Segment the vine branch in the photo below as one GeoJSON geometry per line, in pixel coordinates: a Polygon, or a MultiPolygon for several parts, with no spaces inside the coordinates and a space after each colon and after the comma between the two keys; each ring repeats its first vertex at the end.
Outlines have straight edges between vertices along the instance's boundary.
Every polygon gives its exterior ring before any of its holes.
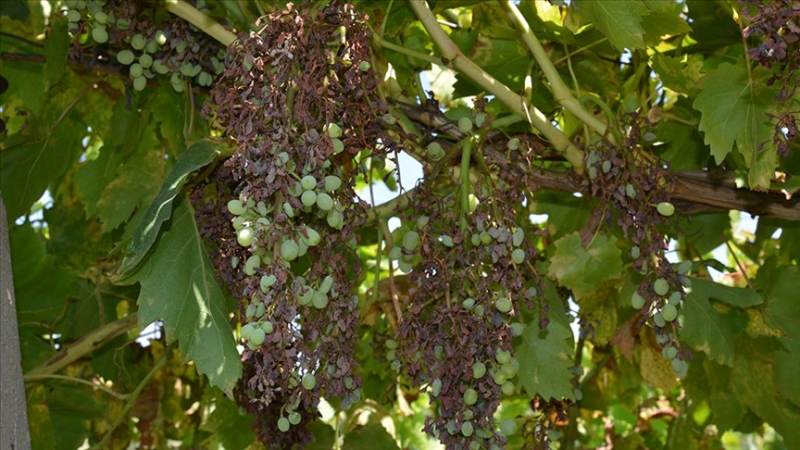
{"type": "Polygon", "coordinates": [[[226,47],[230,46],[236,39],[236,35],[214,20],[191,5],[182,0],[165,0],[165,8],[171,13],[189,22],[196,27],[218,41],[226,47]]]}

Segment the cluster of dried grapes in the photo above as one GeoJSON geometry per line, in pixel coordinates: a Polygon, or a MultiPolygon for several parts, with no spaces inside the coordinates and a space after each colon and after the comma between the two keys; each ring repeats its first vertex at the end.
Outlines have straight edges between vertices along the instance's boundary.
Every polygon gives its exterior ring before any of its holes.
{"type": "Polygon", "coordinates": [[[685,276],[691,268],[691,263],[685,262],[675,266],[667,260],[668,239],[657,227],[664,219],[673,215],[675,211],[674,205],[667,201],[670,184],[669,172],[663,162],[656,160],[642,149],[642,119],[637,116],[630,116],[626,128],[626,134],[621,149],[606,143],[587,153],[586,164],[590,191],[592,195],[614,205],[618,213],[617,222],[627,236],[634,244],[629,251],[634,267],[644,277],[632,296],[631,306],[641,311],[641,324],[647,322],[655,327],[657,341],[662,347],[662,355],[671,362],[673,370],[680,377],[686,376],[688,351],[681,350],[678,338],[678,313],[685,296],[684,287],[689,285],[689,279],[685,276]]]}
{"type": "Polygon", "coordinates": [[[242,300],[240,313],[244,371],[237,393],[238,402],[256,417],[258,437],[272,448],[286,448],[311,440],[307,425],[316,415],[321,395],[343,399],[344,406],[360,397],[360,383],[355,374],[354,341],[359,313],[353,280],[358,280],[359,264],[355,249],[354,230],[367,207],[354,201],[354,157],[358,154],[383,155],[391,142],[385,134],[380,119],[386,109],[377,94],[378,80],[370,64],[370,34],[363,18],[355,13],[352,6],[334,3],[320,10],[299,10],[290,5],[257,21],[258,31],[241,35],[229,50],[223,74],[214,86],[205,112],[224,129],[237,148],[221,170],[222,185],[232,189],[225,211],[201,212],[201,230],[217,244],[216,265],[234,295],[242,300]]]}
{"type": "MultiPolygon", "coordinates": [[[[787,103],[794,97],[800,83],[798,75],[800,67],[800,0],[742,0],[742,14],[748,24],[743,31],[745,37],[758,39],[759,44],[748,50],[752,59],[762,65],[772,70],[772,77],[768,84],[780,84],[778,100],[787,103]]],[[[788,156],[790,144],[797,138],[800,111],[794,111],[786,111],[776,115],[775,128],[773,139],[780,155],[788,156]]]]}
{"type": "Polygon", "coordinates": [[[126,67],[134,89],[140,91],[145,89],[149,80],[159,76],[169,76],[171,85],[176,92],[183,92],[187,80],[196,82],[200,86],[208,87],[224,69],[225,49],[218,43],[182,20],[171,16],[164,11],[156,8],[157,2],[117,0],[66,0],[61,11],[68,21],[68,30],[76,40],[73,50],[77,57],[89,56],[93,59],[113,61],[126,67]],[[90,47],[83,44],[95,43],[90,47]]]}
{"type": "MultiPolygon", "coordinates": [[[[495,176],[473,174],[467,183],[450,184],[454,195],[438,195],[427,190],[437,181],[428,180],[419,188],[416,204],[402,215],[402,226],[393,231],[389,256],[402,267],[410,267],[408,296],[398,330],[395,368],[400,370],[412,384],[425,387],[432,399],[434,415],[426,420],[425,431],[436,437],[449,449],[472,449],[501,448],[504,443],[503,432],[498,433],[493,415],[503,396],[518,393],[517,373],[519,366],[512,349],[512,337],[522,333],[522,325],[518,322],[521,310],[531,308],[539,292],[538,283],[532,263],[537,255],[517,214],[523,202],[523,188],[495,176]],[[467,211],[459,199],[469,189],[467,211]]],[[[463,132],[469,132],[471,121],[462,119],[458,124],[463,132]]],[[[428,153],[443,154],[436,145],[428,145],[428,153]]]]}

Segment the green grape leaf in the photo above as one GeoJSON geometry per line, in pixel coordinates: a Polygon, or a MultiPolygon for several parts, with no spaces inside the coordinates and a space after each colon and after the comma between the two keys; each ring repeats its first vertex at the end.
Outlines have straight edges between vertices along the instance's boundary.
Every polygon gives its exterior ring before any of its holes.
{"type": "Polygon", "coordinates": [[[193,211],[188,202],[183,201],[176,206],[170,228],[162,234],[150,257],[132,277],[142,285],[138,299],[139,311],[139,322],[142,327],[156,320],[163,320],[168,342],[178,341],[182,350],[196,365],[199,371],[208,376],[210,383],[229,395],[241,375],[241,365],[227,316],[225,295],[213,275],[213,268],[205,251],[194,220],[193,211]]]}
{"type": "Polygon", "coordinates": [[[127,254],[122,262],[119,272],[123,276],[131,273],[142,261],[156,240],[161,227],[165,221],[169,219],[175,199],[186,180],[191,173],[209,164],[217,155],[216,149],[207,141],[201,141],[194,144],[181,154],[167,176],[159,192],[147,210],[143,219],[139,224],[130,243],[127,254]]]}
{"type": "Polygon", "coordinates": [[[538,311],[524,329],[520,342],[515,348],[515,354],[520,366],[518,378],[526,392],[531,396],[538,394],[546,399],[575,398],[570,380],[570,368],[573,364],[572,356],[573,352],[573,336],[569,324],[569,319],[554,286],[547,284],[544,293],[550,307],[548,313],[549,323],[545,329],[540,329],[538,311]]]}
{"type": "Polygon", "coordinates": [[[346,434],[342,448],[344,450],[394,450],[399,448],[393,438],[379,422],[373,421],[346,434]]]}
{"type": "Polygon", "coordinates": [[[561,238],[554,243],[555,252],[551,259],[548,275],[557,280],[559,284],[572,290],[577,300],[594,292],[602,283],[619,278],[622,272],[622,265],[621,252],[616,245],[616,238],[601,233],[596,236],[587,248],[582,247],[580,233],[574,232],[561,238]]]}
{"type": "Polygon", "coordinates": [[[641,2],[634,0],[621,0],[605,1],[584,0],[575,2],[583,16],[609,38],[610,42],[620,50],[645,47],[644,37],[643,17],[648,14],[648,10],[641,2]]]}
{"type": "Polygon", "coordinates": [[[731,306],[742,308],[753,306],[763,302],[761,296],[755,291],[750,289],[730,287],[710,281],[701,279],[692,279],[692,290],[683,305],[682,312],[684,319],[680,334],[681,340],[696,349],[704,352],[714,361],[729,366],[733,365],[736,338],[746,328],[746,317],[739,311],[734,310],[724,313],[714,307],[711,302],[712,299],[721,301],[731,306]]]}
{"type": "Polygon", "coordinates": [[[703,90],[698,94],[693,104],[694,108],[702,113],[698,128],[705,133],[705,143],[709,146],[717,164],[721,164],[728,154],[732,151],[734,142],[750,170],[750,186],[768,189],[772,170],[777,162],[771,143],[772,128],[767,114],[769,103],[774,97],[774,93],[750,80],[750,76],[744,64],[723,63],[705,77],[703,90]]]}
{"type": "Polygon", "coordinates": [[[775,369],[777,386],[783,394],[800,406],[800,385],[797,381],[797,377],[800,372],[800,304],[797,300],[798,279],[800,281],[800,269],[796,266],[790,266],[775,268],[771,261],[760,270],[756,283],[763,288],[767,299],[766,306],[766,322],[781,333],[780,341],[784,347],[776,353],[775,369]]]}
{"type": "Polygon", "coordinates": [[[46,61],[44,65],[44,77],[48,88],[58,83],[65,73],[67,66],[67,52],[70,41],[67,32],[67,21],[63,17],[53,20],[51,30],[48,34],[44,49],[45,51],[46,61]]]}
{"type": "Polygon", "coordinates": [[[256,438],[252,428],[254,417],[242,413],[239,407],[235,402],[221,394],[219,390],[206,390],[206,402],[213,405],[213,409],[201,426],[201,430],[211,433],[225,449],[245,449],[254,442],[256,438]]]}

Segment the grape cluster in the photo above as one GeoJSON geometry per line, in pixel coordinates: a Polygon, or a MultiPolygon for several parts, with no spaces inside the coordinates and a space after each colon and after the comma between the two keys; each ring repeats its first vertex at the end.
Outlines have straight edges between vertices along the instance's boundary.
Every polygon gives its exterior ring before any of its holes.
{"type": "Polygon", "coordinates": [[[666,166],[646,152],[641,144],[642,134],[641,118],[631,115],[622,149],[604,144],[587,153],[586,164],[590,190],[593,195],[614,205],[619,213],[616,220],[632,243],[629,254],[635,268],[642,276],[642,281],[631,297],[631,306],[640,311],[640,318],[655,327],[657,341],[662,347],[663,355],[672,362],[673,369],[679,377],[685,376],[689,367],[685,359],[688,354],[681,351],[677,335],[678,329],[678,314],[685,297],[684,287],[688,287],[690,282],[686,275],[691,268],[691,262],[685,261],[675,266],[666,259],[667,237],[656,227],[674,214],[676,208],[668,200],[670,180],[666,166]]]}
{"type": "Polygon", "coordinates": [[[146,88],[148,81],[160,76],[169,76],[170,84],[176,92],[183,92],[186,81],[193,81],[201,87],[209,87],[224,68],[225,49],[181,19],[174,18],[161,11],[166,16],[153,19],[152,8],[144,2],[134,2],[119,0],[66,0],[61,12],[69,22],[69,33],[76,39],[76,52],[87,52],[90,43],[96,44],[94,50],[121,65],[126,67],[134,90],[141,91],[146,88]]]}
{"type": "Polygon", "coordinates": [[[240,316],[244,371],[236,396],[241,405],[257,417],[256,430],[260,439],[272,448],[288,448],[311,440],[307,425],[315,417],[320,396],[340,399],[345,407],[360,397],[360,382],[355,374],[354,344],[359,312],[354,282],[360,271],[354,231],[366,214],[366,205],[354,202],[355,156],[365,154],[380,158],[391,144],[380,119],[386,108],[376,93],[378,80],[369,62],[370,34],[363,17],[356,14],[351,5],[333,4],[320,10],[287,8],[259,19],[256,32],[240,35],[227,56],[223,74],[213,88],[205,112],[222,127],[238,149],[224,164],[233,188],[222,213],[229,220],[226,229],[214,228],[213,240],[220,246],[214,260],[236,297],[242,299],[240,316]]]}

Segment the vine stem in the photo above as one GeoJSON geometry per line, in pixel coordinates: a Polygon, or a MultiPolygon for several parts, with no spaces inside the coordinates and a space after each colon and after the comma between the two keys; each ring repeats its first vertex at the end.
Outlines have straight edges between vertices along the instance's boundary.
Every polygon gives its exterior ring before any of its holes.
{"type": "Polygon", "coordinates": [[[189,22],[193,25],[218,41],[228,48],[236,39],[236,35],[214,20],[183,0],[164,0],[165,6],[168,11],[189,22]]]}
{"type": "Polygon", "coordinates": [[[524,41],[542,70],[549,83],[555,99],[565,108],[595,131],[601,135],[605,135],[606,125],[583,107],[563,81],[542,45],[530,27],[527,21],[512,0],[508,0],[504,4],[512,21],[521,32],[524,41]]]}
{"type": "Polygon", "coordinates": [[[472,149],[475,144],[471,138],[464,139],[462,146],[462,154],[460,168],[461,187],[460,191],[461,213],[461,227],[462,231],[467,228],[466,216],[469,210],[469,202],[470,186],[469,173],[472,149]]]}
{"type": "Polygon", "coordinates": [[[544,114],[507,86],[497,80],[464,55],[458,47],[449,37],[441,27],[425,0],[410,0],[409,4],[428,32],[431,38],[439,48],[443,57],[447,61],[456,69],[493,94],[515,113],[527,116],[532,126],[541,132],[559,152],[563,153],[567,159],[580,174],[583,170],[583,152],[572,143],[560,130],[553,126],[544,114]]]}
{"type": "Polygon", "coordinates": [[[40,375],[36,375],[25,377],[25,382],[31,382],[50,379],[73,382],[90,386],[108,394],[117,399],[122,400],[126,399],[128,395],[120,394],[104,385],[80,378],[73,377],[55,374],[44,374],[40,375]]]}

